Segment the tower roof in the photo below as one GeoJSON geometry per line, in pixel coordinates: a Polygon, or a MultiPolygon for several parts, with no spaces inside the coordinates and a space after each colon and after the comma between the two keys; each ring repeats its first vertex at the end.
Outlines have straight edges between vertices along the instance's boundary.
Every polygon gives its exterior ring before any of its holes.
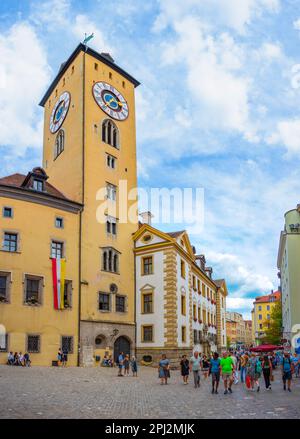
{"type": "Polygon", "coordinates": [[[54,79],[40,102],[39,105],[43,107],[54,89],[61,78],[63,76],[70,65],[81,51],[85,52],[91,56],[107,65],[111,68],[119,73],[132,83],[136,87],[141,83],[134,78],[124,70],[117,65],[109,54],[105,53],[101,53],[101,54],[90,48],[85,46],[84,44],[80,43],[67,60],[67,61],[61,64],[60,68],[58,73],[54,79]]]}

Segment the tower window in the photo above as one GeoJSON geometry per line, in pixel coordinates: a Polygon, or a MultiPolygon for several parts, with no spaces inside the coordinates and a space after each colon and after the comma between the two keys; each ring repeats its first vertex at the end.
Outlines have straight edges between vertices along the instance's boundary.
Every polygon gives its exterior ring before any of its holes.
{"type": "Polygon", "coordinates": [[[103,249],[102,260],[102,270],[114,273],[119,273],[119,252],[113,248],[105,248],[103,249]]]}
{"type": "Polygon", "coordinates": [[[112,79],[112,74],[113,73],[109,72],[109,78],[112,79]]]}
{"type": "Polygon", "coordinates": [[[51,247],[51,258],[63,258],[64,246],[63,242],[53,241],[52,240],[51,247]]]}
{"type": "Polygon", "coordinates": [[[116,168],[116,161],[117,159],[109,154],[106,154],[106,164],[109,168],[114,169],[116,168]]]}
{"type": "Polygon", "coordinates": [[[107,233],[112,235],[115,236],[116,236],[117,232],[117,226],[116,222],[117,222],[116,218],[108,216],[106,223],[106,229],[107,233]]]}
{"type": "Polygon", "coordinates": [[[97,72],[98,70],[98,65],[96,62],[94,65],[94,68],[97,72]]]}
{"type": "Polygon", "coordinates": [[[55,227],[58,228],[63,228],[64,226],[64,222],[62,217],[56,217],[55,220],[55,227]]]}
{"type": "Polygon", "coordinates": [[[110,294],[106,293],[99,293],[99,310],[102,311],[110,311],[110,294]]]}
{"type": "Polygon", "coordinates": [[[116,201],[117,191],[117,187],[115,185],[108,183],[107,184],[106,188],[107,192],[107,199],[114,201],[116,201]]]}
{"type": "Polygon", "coordinates": [[[109,119],[106,119],[102,124],[102,141],[118,149],[119,149],[119,132],[117,127],[113,121],[109,119]]]}
{"type": "Polygon", "coordinates": [[[65,137],[64,130],[60,130],[57,135],[56,137],[55,144],[55,151],[54,158],[57,158],[64,150],[65,137]]]}
{"type": "Polygon", "coordinates": [[[72,75],[74,72],[74,68],[75,70],[74,66],[72,66],[71,73],[72,75]]]}
{"type": "Polygon", "coordinates": [[[122,81],[122,85],[124,89],[125,87],[125,81],[122,81]]]}
{"type": "Polygon", "coordinates": [[[3,250],[11,252],[15,252],[17,251],[18,243],[18,235],[13,233],[4,233],[4,239],[3,246],[3,250]]]}

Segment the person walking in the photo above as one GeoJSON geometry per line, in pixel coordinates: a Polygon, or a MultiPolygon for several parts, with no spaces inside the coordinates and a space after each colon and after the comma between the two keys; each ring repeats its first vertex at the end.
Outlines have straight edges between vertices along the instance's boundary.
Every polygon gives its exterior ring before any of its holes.
{"type": "Polygon", "coordinates": [[[181,377],[182,375],[184,385],[186,385],[188,384],[189,372],[189,361],[186,356],[187,355],[182,355],[182,358],[180,362],[181,372],[181,377]]]}
{"type": "Polygon", "coordinates": [[[227,351],[225,351],[221,360],[220,363],[224,385],[224,394],[232,393],[232,389],[231,388],[233,381],[233,375],[235,367],[234,368],[234,363],[231,357],[232,356],[229,356],[227,351]]]}
{"type": "Polygon", "coordinates": [[[249,357],[248,357],[247,353],[245,353],[241,356],[240,363],[240,375],[241,383],[244,383],[246,378],[246,365],[248,361],[249,357]]]}
{"type": "Polygon", "coordinates": [[[231,356],[234,365],[233,376],[234,383],[235,385],[238,384],[238,361],[236,353],[235,354],[232,350],[230,353],[230,358],[231,356]]]}
{"type": "Polygon", "coordinates": [[[203,355],[201,363],[201,368],[205,379],[207,379],[209,374],[210,363],[206,355],[203,355]]]}
{"type": "Polygon", "coordinates": [[[137,361],[135,357],[136,356],[132,356],[131,364],[132,374],[133,372],[133,377],[137,377],[137,372],[138,368],[137,365],[137,361]]]}
{"type": "Polygon", "coordinates": [[[118,357],[118,376],[121,377],[123,376],[124,362],[124,353],[122,352],[121,351],[118,357]]]}
{"type": "Polygon", "coordinates": [[[130,363],[129,359],[129,355],[126,355],[124,359],[124,376],[129,376],[130,363]]]}
{"type": "Polygon", "coordinates": [[[286,390],[286,381],[288,384],[288,391],[291,392],[291,385],[293,369],[294,369],[293,364],[290,357],[290,353],[288,352],[284,352],[284,355],[282,359],[282,373],[283,385],[283,389],[286,390]]]}
{"type": "Polygon", "coordinates": [[[193,355],[190,359],[190,371],[194,372],[193,373],[194,382],[194,386],[195,388],[199,388],[200,386],[200,375],[201,363],[201,359],[199,355],[198,351],[195,351],[193,355]]]}
{"type": "Polygon", "coordinates": [[[259,376],[257,370],[257,361],[256,354],[253,352],[252,352],[247,364],[247,375],[250,379],[250,387],[253,392],[255,389],[255,383],[257,386],[257,392],[261,391],[260,390],[259,381],[259,376]]]}
{"type": "Polygon", "coordinates": [[[166,354],[162,354],[162,356],[158,366],[158,369],[159,377],[161,381],[161,385],[166,384],[167,386],[168,382],[168,378],[170,378],[170,363],[166,356],[166,354]]]}
{"type": "Polygon", "coordinates": [[[269,356],[266,354],[265,354],[262,361],[262,368],[265,384],[265,386],[267,390],[271,390],[271,384],[272,368],[272,363],[269,356]]]}
{"type": "Polygon", "coordinates": [[[67,348],[63,348],[62,353],[62,366],[65,367],[67,366],[68,356],[68,350],[67,348]]]}
{"type": "Polygon", "coordinates": [[[212,394],[218,394],[218,389],[220,378],[220,371],[221,369],[220,364],[221,362],[219,358],[219,355],[216,351],[213,355],[213,357],[210,361],[210,365],[209,374],[213,375],[212,376],[212,394]]]}
{"type": "Polygon", "coordinates": [[[300,360],[299,355],[295,352],[292,358],[291,357],[292,364],[293,362],[295,377],[298,378],[299,376],[300,360]]]}

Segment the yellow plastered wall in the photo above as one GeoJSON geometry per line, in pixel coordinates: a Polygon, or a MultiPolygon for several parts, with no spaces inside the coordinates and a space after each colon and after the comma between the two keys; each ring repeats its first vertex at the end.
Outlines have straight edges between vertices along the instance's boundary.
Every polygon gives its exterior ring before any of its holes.
{"type": "MultiPolygon", "coordinates": [[[[77,362],[77,350],[78,342],[77,338],[78,316],[78,237],[79,215],[43,205],[0,197],[0,210],[3,205],[13,207],[13,218],[0,218],[1,244],[4,231],[10,231],[19,233],[19,248],[17,253],[11,253],[0,250],[0,271],[11,272],[10,303],[0,303],[0,324],[4,325],[9,336],[8,341],[8,350],[25,352],[27,334],[41,335],[40,353],[30,354],[34,365],[51,365],[53,360],[57,359],[57,352],[61,344],[61,336],[74,336],[74,353],[69,355],[69,364],[75,366],[77,362]],[[53,292],[52,271],[50,255],[51,239],[56,239],[64,241],[66,246],[66,279],[72,280],[73,287],[72,294],[72,309],[60,310],[55,310],[53,304],[53,292]],[[44,286],[42,296],[42,306],[32,306],[24,305],[24,274],[30,274],[44,277],[44,286]],[[64,217],[64,229],[55,228],[55,216],[64,217]]],[[[7,353],[0,353],[0,363],[4,364],[7,359],[7,353]]]]}

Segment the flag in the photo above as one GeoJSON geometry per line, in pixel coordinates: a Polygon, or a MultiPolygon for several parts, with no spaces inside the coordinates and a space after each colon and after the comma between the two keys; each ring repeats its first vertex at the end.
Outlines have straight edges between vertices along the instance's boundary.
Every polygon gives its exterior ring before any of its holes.
{"type": "Polygon", "coordinates": [[[90,34],[92,35],[86,36],[86,33],[85,36],[83,43],[84,44],[86,45],[88,41],[89,42],[94,36],[94,33],[90,34]]]}
{"type": "Polygon", "coordinates": [[[53,297],[54,309],[64,309],[64,299],[65,279],[65,269],[66,263],[65,259],[56,258],[52,258],[52,268],[53,290],[53,297]]]}

